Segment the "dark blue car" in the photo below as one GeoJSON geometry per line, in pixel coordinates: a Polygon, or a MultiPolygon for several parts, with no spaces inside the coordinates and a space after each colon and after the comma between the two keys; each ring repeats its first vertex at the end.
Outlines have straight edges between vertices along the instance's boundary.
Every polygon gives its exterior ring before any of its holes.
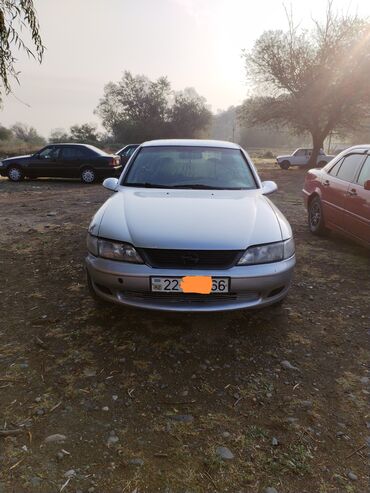
{"type": "Polygon", "coordinates": [[[0,162],[0,176],[6,176],[12,181],[18,182],[27,177],[31,178],[44,177],[80,178],[83,183],[92,183],[101,178],[119,175],[122,169],[121,161],[119,156],[107,153],[91,145],[79,144],[52,144],[43,148],[39,151],[31,155],[15,157],[4,159],[0,162]]]}

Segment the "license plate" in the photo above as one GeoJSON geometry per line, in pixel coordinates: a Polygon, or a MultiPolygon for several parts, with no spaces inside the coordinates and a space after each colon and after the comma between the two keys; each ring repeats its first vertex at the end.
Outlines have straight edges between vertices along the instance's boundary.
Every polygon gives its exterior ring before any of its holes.
{"type": "Polygon", "coordinates": [[[188,293],[210,294],[215,293],[229,293],[229,278],[205,276],[186,276],[182,277],[151,277],[151,290],[154,292],[177,293],[175,292],[188,293]]]}

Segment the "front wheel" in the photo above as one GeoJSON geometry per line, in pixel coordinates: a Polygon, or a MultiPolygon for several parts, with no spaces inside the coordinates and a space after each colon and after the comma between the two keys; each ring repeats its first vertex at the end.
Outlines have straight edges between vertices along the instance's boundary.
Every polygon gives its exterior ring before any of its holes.
{"type": "Polygon", "coordinates": [[[325,234],[326,230],[323,213],[321,199],[316,195],[310,202],[308,208],[308,225],[311,232],[312,233],[317,235],[321,235],[325,234]]]}
{"type": "Polygon", "coordinates": [[[81,172],[81,181],[86,184],[90,184],[95,182],[97,178],[97,176],[95,170],[91,168],[84,168],[81,172]]]}
{"type": "Polygon", "coordinates": [[[284,161],[280,164],[281,169],[287,170],[287,168],[288,170],[290,166],[290,162],[286,160],[284,161]]]}
{"type": "Polygon", "coordinates": [[[14,182],[18,182],[23,180],[24,178],[24,174],[22,170],[22,169],[17,166],[10,166],[7,171],[7,175],[9,179],[10,180],[14,182]]]}

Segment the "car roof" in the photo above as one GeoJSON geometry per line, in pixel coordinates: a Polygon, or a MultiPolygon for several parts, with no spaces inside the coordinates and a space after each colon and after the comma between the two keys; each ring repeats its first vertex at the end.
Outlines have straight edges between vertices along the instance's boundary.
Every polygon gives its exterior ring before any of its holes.
{"type": "Polygon", "coordinates": [[[369,151],[370,149],[370,144],[365,144],[361,145],[356,145],[351,147],[345,148],[342,150],[347,152],[351,151],[360,150],[365,151],[369,151]]]}
{"type": "Polygon", "coordinates": [[[181,146],[214,147],[221,148],[240,149],[239,145],[231,142],[216,140],[187,139],[163,139],[159,140],[155,140],[144,142],[141,147],[167,146],[181,146]]]}
{"type": "Polygon", "coordinates": [[[81,143],[51,143],[44,147],[54,146],[58,146],[65,147],[63,146],[74,147],[82,147],[87,148],[93,151],[98,154],[106,156],[110,154],[93,145],[81,143]]]}

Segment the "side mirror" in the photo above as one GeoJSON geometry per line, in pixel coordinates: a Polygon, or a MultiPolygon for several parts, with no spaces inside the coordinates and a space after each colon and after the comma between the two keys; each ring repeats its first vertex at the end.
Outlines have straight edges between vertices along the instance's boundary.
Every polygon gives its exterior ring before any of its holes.
{"type": "Polygon", "coordinates": [[[364,189],[366,190],[370,190],[370,180],[366,180],[364,184],[364,189]]]}
{"type": "Polygon", "coordinates": [[[39,153],[35,153],[33,156],[33,158],[38,159],[40,159],[40,154],[39,153]]]}
{"type": "Polygon", "coordinates": [[[109,190],[114,191],[116,191],[118,184],[118,179],[113,177],[109,177],[111,178],[106,178],[103,182],[103,186],[109,190]]]}
{"type": "Polygon", "coordinates": [[[277,184],[273,181],[263,181],[262,184],[262,192],[264,195],[268,195],[274,192],[278,189],[277,184]]]}

